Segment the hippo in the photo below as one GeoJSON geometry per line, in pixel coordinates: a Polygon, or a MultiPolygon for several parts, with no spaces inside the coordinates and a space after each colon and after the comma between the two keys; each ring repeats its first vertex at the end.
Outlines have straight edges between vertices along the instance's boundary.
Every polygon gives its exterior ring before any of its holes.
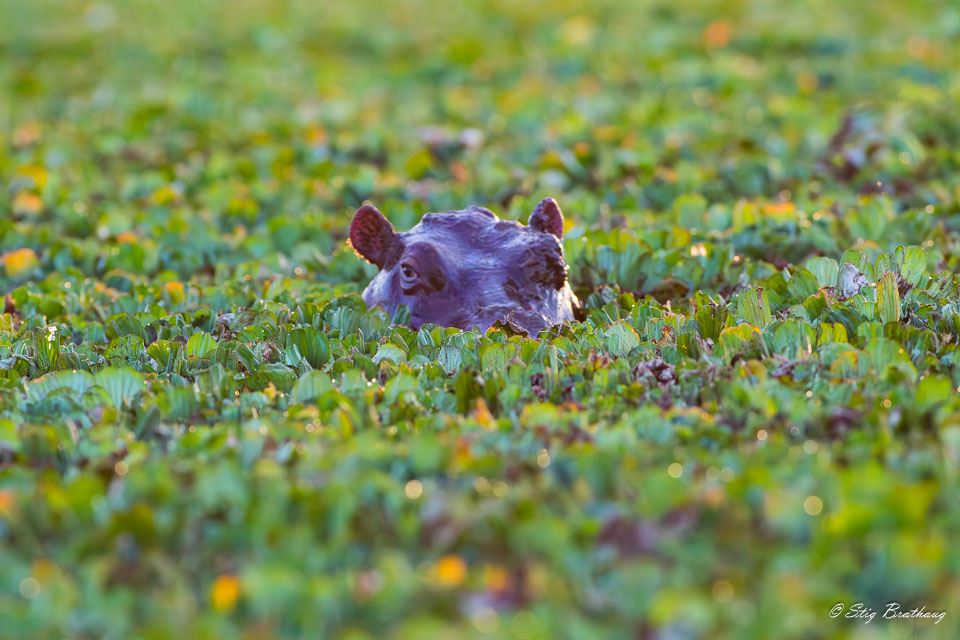
{"type": "Polygon", "coordinates": [[[515,221],[502,220],[488,208],[474,205],[462,210],[427,214],[409,231],[399,233],[375,206],[366,203],[357,210],[350,224],[349,243],[359,256],[381,269],[361,295],[368,308],[379,305],[392,314],[399,305],[406,305],[410,311],[409,323],[414,329],[428,323],[463,329],[477,328],[485,330],[498,322],[534,335],[547,328],[574,319],[580,304],[567,282],[567,267],[561,242],[564,218],[560,207],[553,198],[545,198],[532,210],[527,226],[515,221]]]}

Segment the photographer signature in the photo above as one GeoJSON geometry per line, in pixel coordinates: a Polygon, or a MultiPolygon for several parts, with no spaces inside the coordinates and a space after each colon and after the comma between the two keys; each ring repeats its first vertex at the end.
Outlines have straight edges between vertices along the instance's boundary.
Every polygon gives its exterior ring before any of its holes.
{"type": "MultiPolygon", "coordinates": [[[[883,609],[880,618],[888,620],[933,620],[936,625],[945,617],[946,611],[927,611],[925,604],[907,611],[898,602],[890,602],[883,609]]],[[[842,616],[846,619],[862,620],[866,624],[871,623],[878,614],[878,610],[868,607],[860,601],[847,607],[845,603],[839,602],[831,608],[829,614],[832,619],[842,616]]]]}

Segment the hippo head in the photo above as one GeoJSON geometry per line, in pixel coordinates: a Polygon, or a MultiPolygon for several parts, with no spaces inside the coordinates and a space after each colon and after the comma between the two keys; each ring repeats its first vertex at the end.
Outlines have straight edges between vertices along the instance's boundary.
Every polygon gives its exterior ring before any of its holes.
{"type": "Polygon", "coordinates": [[[556,324],[574,319],[574,310],[579,304],[567,282],[567,268],[560,239],[563,232],[563,215],[555,200],[548,198],[541,201],[531,214],[528,225],[503,220],[486,208],[474,206],[458,211],[425,214],[417,226],[398,234],[389,221],[372,205],[364,205],[356,212],[350,226],[350,243],[359,256],[378,266],[380,270],[364,291],[363,298],[369,308],[379,304],[392,313],[398,305],[406,305],[411,312],[410,324],[415,328],[425,323],[469,329],[475,326],[485,330],[498,321],[515,324],[532,334],[556,324]]]}

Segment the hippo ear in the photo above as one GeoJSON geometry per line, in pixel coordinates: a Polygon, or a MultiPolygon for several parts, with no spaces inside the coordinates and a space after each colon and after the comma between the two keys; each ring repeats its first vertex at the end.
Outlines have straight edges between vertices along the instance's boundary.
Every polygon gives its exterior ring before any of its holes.
{"type": "Polygon", "coordinates": [[[380,212],[377,208],[371,205],[365,205],[357,210],[350,224],[349,241],[357,255],[376,265],[382,270],[385,265],[395,241],[393,226],[380,212]]]}
{"type": "Polygon", "coordinates": [[[534,209],[529,217],[528,226],[540,231],[552,234],[559,239],[562,238],[564,220],[562,212],[557,202],[552,198],[543,198],[534,209]]]}

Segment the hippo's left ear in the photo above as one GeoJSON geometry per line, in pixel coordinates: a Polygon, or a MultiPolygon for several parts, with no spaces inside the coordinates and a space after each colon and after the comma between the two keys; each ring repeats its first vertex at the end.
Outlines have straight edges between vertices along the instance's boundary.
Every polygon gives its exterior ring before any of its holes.
{"type": "Polygon", "coordinates": [[[349,242],[357,254],[372,263],[383,269],[389,257],[395,241],[393,225],[374,206],[367,204],[358,209],[351,221],[349,235],[349,242]]]}
{"type": "Polygon", "coordinates": [[[558,203],[552,198],[543,198],[534,209],[529,217],[528,226],[540,231],[552,234],[561,240],[563,233],[564,218],[558,203]]]}

